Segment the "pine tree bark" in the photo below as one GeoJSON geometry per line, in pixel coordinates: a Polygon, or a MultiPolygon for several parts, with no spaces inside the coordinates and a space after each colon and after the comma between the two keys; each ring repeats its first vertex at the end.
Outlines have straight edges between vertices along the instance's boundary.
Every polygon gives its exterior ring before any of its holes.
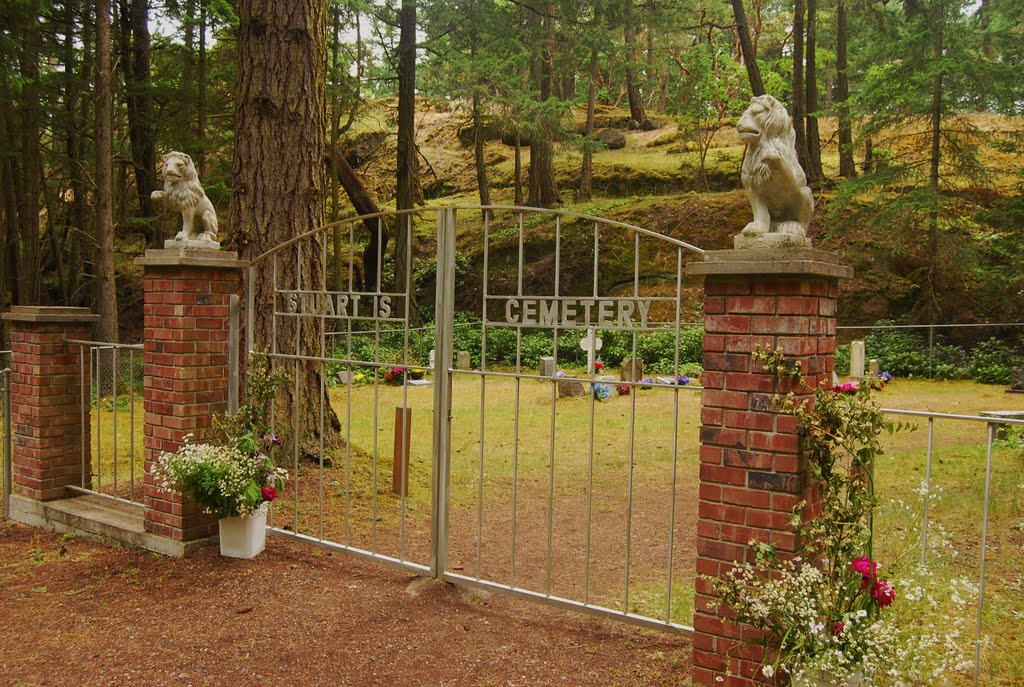
{"type": "MultiPolygon", "coordinates": [[[[399,211],[413,208],[418,197],[418,163],[415,144],[415,92],[416,70],[416,0],[402,0],[399,19],[400,31],[398,54],[398,129],[397,152],[397,190],[396,207],[399,211]]],[[[395,232],[395,255],[394,288],[396,292],[403,291],[407,272],[410,267],[407,263],[407,232],[399,230],[395,232]]]]}
{"type": "MultiPolygon", "coordinates": [[[[368,233],[368,240],[364,249],[362,264],[362,275],[354,283],[364,291],[375,290],[379,268],[377,256],[386,254],[389,241],[389,233],[386,223],[379,218],[362,223],[368,233]]],[[[380,213],[380,209],[340,150],[331,149],[332,168],[358,215],[370,215],[380,213]]],[[[336,241],[336,246],[342,244],[336,241]]]]}
{"type": "Polygon", "coordinates": [[[736,28],[744,64],[746,68],[753,96],[765,95],[766,91],[760,73],[755,49],[751,41],[749,29],[745,15],[743,0],[732,0],[732,4],[736,28]]]}
{"type": "MultiPolygon", "coordinates": [[[[535,207],[553,208],[559,206],[562,201],[556,185],[553,158],[553,133],[548,122],[542,122],[537,132],[531,137],[530,152],[528,196],[528,204],[535,207]]],[[[540,59],[536,67],[539,83],[540,101],[545,102],[550,99],[553,89],[553,52],[555,21],[554,8],[548,3],[545,7],[543,22],[544,31],[540,59]]]]}
{"type": "Polygon", "coordinates": [[[97,308],[100,319],[97,325],[97,334],[101,341],[118,342],[118,316],[114,264],[114,258],[112,129],[113,125],[110,48],[111,44],[111,0],[96,0],[96,170],[97,254],[97,308]]]}
{"type": "Polygon", "coordinates": [[[22,49],[19,56],[22,85],[20,100],[20,171],[22,191],[19,195],[20,206],[18,211],[22,246],[20,277],[21,304],[40,304],[42,294],[41,283],[40,204],[41,200],[40,113],[39,63],[41,50],[39,24],[37,19],[40,8],[38,2],[29,2],[18,22],[22,49]]]}
{"type": "MultiPolygon", "coordinates": [[[[323,226],[325,183],[327,0],[239,0],[238,5],[238,71],[231,208],[235,242],[243,257],[250,260],[293,237],[323,226]]],[[[275,365],[298,379],[281,386],[278,396],[278,418],[287,418],[278,429],[288,433],[306,459],[318,458],[321,438],[328,456],[338,451],[341,424],[329,403],[320,403],[325,370],[321,362],[276,360],[275,365]],[[325,432],[320,433],[321,411],[325,432]]],[[[318,323],[309,318],[278,318],[275,342],[271,326],[274,285],[271,279],[258,278],[253,286],[257,307],[253,314],[255,346],[268,350],[274,342],[278,351],[305,356],[320,356],[323,347],[318,323]]],[[[317,291],[324,287],[322,235],[303,241],[301,255],[296,247],[281,252],[276,259],[278,288],[296,288],[317,291]]],[[[269,263],[260,272],[268,272],[269,263]]]]}
{"type": "Polygon", "coordinates": [[[818,120],[815,114],[818,109],[818,94],[816,64],[816,20],[817,0],[807,0],[806,79],[806,135],[808,154],[807,160],[808,166],[808,180],[812,183],[820,183],[824,178],[821,159],[821,147],[818,120]]]}
{"type": "MultiPolygon", "coordinates": [[[[589,201],[592,197],[593,169],[593,136],[595,125],[597,82],[599,73],[598,58],[598,49],[596,43],[591,45],[590,56],[588,94],[584,140],[583,158],[581,166],[580,181],[578,195],[580,201],[589,201]]],[[[595,24],[599,23],[599,18],[595,15],[595,24]]]]}
{"type": "MultiPolygon", "coordinates": [[[[939,69],[934,77],[930,117],[931,123],[931,139],[929,167],[929,189],[931,193],[931,209],[929,219],[928,242],[927,305],[930,323],[935,323],[938,314],[937,275],[939,212],[941,202],[940,173],[943,102],[943,72],[939,69]]],[[[943,0],[938,0],[935,10],[934,23],[934,58],[937,62],[942,59],[944,48],[945,8],[943,0]]]]}
{"type": "Polygon", "coordinates": [[[623,20],[626,55],[626,64],[625,73],[627,93],[631,117],[637,128],[646,130],[650,125],[645,112],[636,72],[636,42],[632,0],[625,0],[623,20]]]}
{"type": "Polygon", "coordinates": [[[835,94],[835,99],[838,116],[838,128],[840,176],[847,178],[852,178],[856,176],[856,169],[853,151],[852,120],[849,105],[849,82],[847,73],[848,65],[847,51],[848,39],[848,21],[846,0],[837,0],[837,49],[836,60],[837,74],[835,94]]]}
{"type": "MultiPolygon", "coordinates": [[[[147,0],[120,0],[120,33],[122,52],[120,61],[125,79],[125,97],[128,121],[128,130],[140,217],[152,218],[155,214],[151,193],[156,187],[156,153],[152,123],[151,107],[149,9],[147,0]]],[[[159,247],[162,243],[160,233],[155,223],[146,221],[147,244],[151,247],[159,247]]]]}

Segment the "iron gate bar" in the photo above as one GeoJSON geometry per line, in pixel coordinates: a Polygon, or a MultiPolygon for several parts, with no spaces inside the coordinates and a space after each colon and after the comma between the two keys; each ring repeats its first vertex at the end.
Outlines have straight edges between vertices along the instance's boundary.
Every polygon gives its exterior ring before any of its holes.
{"type": "Polygon", "coordinates": [[[451,438],[452,329],[449,325],[454,311],[454,279],[455,209],[442,209],[438,215],[437,240],[437,263],[435,323],[436,330],[434,370],[434,423],[431,536],[432,546],[430,571],[433,578],[440,579],[446,572],[448,565],[449,502],[451,438]]]}
{"type": "Polygon", "coordinates": [[[666,623],[650,617],[578,601],[554,595],[550,595],[504,584],[476,579],[472,577],[451,572],[446,572],[442,579],[447,582],[488,591],[497,592],[519,598],[543,603],[551,606],[580,612],[600,618],[617,620],[644,628],[675,633],[693,633],[694,627],[675,623],[666,623]]]}
{"type": "MultiPolygon", "coordinates": [[[[672,460],[668,541],[667,581],[666,604],[666,622],[671,622],[671,612],[675,519],[677,479],[679,419],[679,385],[677,382],[673,391],[674,401],[672,449],[672,460]]],[[[674,373],[678,383],[679,373],[681,312],[679,304],[682,290],[683,261],[682,248],[677,248],[677,279],[676,292],[677,304],[675,309],[676,315],[676,334],[674,358],[674,373]]]]}

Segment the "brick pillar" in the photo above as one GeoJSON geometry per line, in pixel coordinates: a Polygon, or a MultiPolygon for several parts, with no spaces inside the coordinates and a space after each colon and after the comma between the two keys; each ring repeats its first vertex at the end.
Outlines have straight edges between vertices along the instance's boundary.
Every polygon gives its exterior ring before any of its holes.
{"type": "MultiPolygon", "coordinates": [[[[774,411],[773,396],[793,391],[798,397],[814,393],[787,380],[781,381],[750,359],[756,346],[782,349],[787,360],[799,360],[808,385],[831,381],[834,359],[838,280],[852,276],[851,268],[841,265],[828,253],[809,249],[785,251],[735,250],[707,252],[704,262],[688,265],[688,273],[705,276],[705,326],[697,556],[697,574],[717,577],[731,569],[733,562],[754,559],[747,543],[754,539],[775,544],[780,552],[794,552],[796,542],[789,521],[795,505],[807,496],[807,461],[800,456],[796,417],[774,411]]],[[[759,648],[738,646],[741,637],[750,637],[752,630],[730,621],[728,608],[710,608],[716,599],[710,581],[697,577],[693,645],[693,685],[752,685],[761,657],[759,648]]]]}
{"type": "Polygon", "coordinates": [[[235,253],[204,249],[147,249],[145,256],[136,260],[144,269],[144,361],[145,529],[153,534],[184,542],[205,538],[216,534],[216,521],[183,496],[160,490],[152,473],[153,465],[162,453],[178,450],[186,434],[193,433],[198,440],[211,424],[212,414],[225,411],[228,391],[229,297],[238,290],[239,270],[243,265],[235,253]]]}
{"type": "Polygon", "coordinates": [[[66,485],[82,486],[82,456],[89,460],[89,418],[87,409],[83,426],[81,374],[79,346],[65,343],[69,339],[87,340],[91,338],[91,324],[100,318],[85,308],[15,306],[1,318],[10,323],[12,383],[12,453],[13,493],[40,501],[64,497],[66,485]]]}

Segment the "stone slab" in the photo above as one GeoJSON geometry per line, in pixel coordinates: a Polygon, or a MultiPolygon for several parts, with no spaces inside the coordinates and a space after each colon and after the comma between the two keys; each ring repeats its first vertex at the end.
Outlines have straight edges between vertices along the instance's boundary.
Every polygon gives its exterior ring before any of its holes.
{"type": "Polygon", "coordinates": [[[219,251],[221,247],[220,242],[216,241],[201,240],[195,239],[169,239],[164,241],[164,248],[173,250],[186,249],[213,250],[219,251]]]}
{"type": "Polygon", "coordinates": [[[420,379],[418,380],[408,380],[406,384],[410,387],[429,387],[433,385],[433,381],[424,379],[420,379]]]}
{"type": "Polygon", "coordinates": [[[243,260],[239,260],[237,252],[216,250],[183,246],[178,247],[159,249],[147,249],[144,256],[135,258],[134,264],[148,267],[177,266],[213,267],[239,269],[245,267],[248,263],[243,260]]]}
{"type": "Polygon", "coordinates": [[[144,509],[141,505],[122,502],[96,495],[85,495],[45,502],[38,501],[18,495],[11,495],[11,520],[27,525],[61,533],[72,533],[87,539],[105,544],[149,551],[173,557],[187,557],[202,547],[215,543],[218,538],[212,537],[185,542],[158,536],[144,531],[144,509]]]}
{"type": "Polygon", "coordinates": [[[839,262],[838,257],[829,252],[808,248],[765,249],[759,248],[705,251],[702,262],[691,262],[686,265],[687,274],[704,276],[719,275],[783,275],[852,278],[853,274],[852,268],[839,262]]]}
{"type": "Polygon", "coordinates": [[[9,311],[0,316],[5,321],[39,323],[92,323],[99,320],[100,316],[91,312],[89,308],[73,307],[33,306],[12,306],[9,311]]]}

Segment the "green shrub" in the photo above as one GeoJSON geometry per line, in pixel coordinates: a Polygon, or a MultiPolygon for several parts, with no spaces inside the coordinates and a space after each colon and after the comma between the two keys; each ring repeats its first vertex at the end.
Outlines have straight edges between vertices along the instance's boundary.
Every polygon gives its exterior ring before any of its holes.
{"type": "Polygon", "coordinates": [[[1011,380],[1011,372],[1013,367],[1024,365],[1024,357],[1020,350],[1016,350],[1009,344],[999,339],[993,337],[981,342],[971,351],[969,369],[971,378],[979,382],[993,384],[1009,384],[1011,380]]]}

